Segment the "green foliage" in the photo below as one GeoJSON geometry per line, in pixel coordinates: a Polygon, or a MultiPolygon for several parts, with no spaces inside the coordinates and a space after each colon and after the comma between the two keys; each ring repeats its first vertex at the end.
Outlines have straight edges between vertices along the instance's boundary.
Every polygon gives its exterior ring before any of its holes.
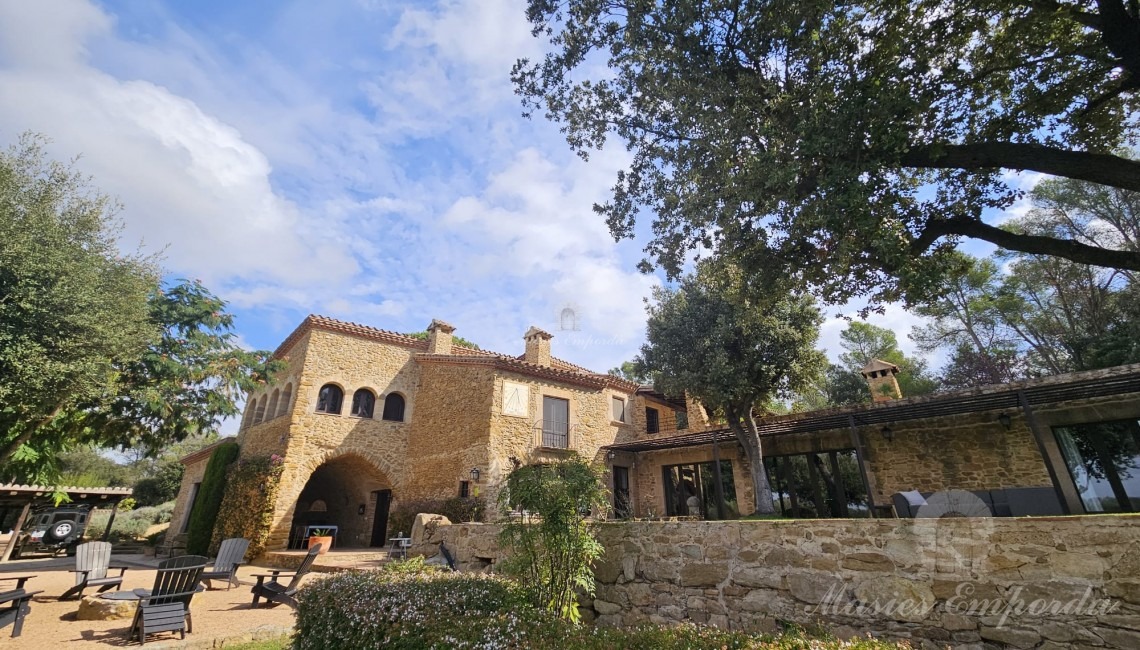
{"type": "MultiPolygon", "coordinates": [[[[173,511],[174,501],[156,506],[143,507],[131,510],[121,510],[117,512],[110,532],[109,539],[114,542],[125,541],[134,541],[144,536],[149,528],[154,525],[169,522],[173,511]]],[[[111,513],[110,509],[100,509],[92,512],[86,533],[88,539],[101,538],[106,528],[111,513]]]]}
{"type": "Polygon", "coordinates": [[[236,397],[263,381],[278,364],[268,362],[269,353],[243,351],[234,340],[233,317],[224,311],[225,304],[196,281],[185,281],[163,288],[155,259],[120,252],[114,204],[68,166],[47,161],[40,138],[25,135],[17,145],[0,154],[0,475],[0,479],[55,484],[60,480],[59,455],[83,445],[149,450],[154,453],[188,437],[212,432],[223,418],[236,414],[236,397]]]}
{"type": "Polygon", "coordinates": [[[461,573],[364,571],[340,573],[318,579],[302,588],[298,596],[296,650],[338,648],[380,648],[412,650],[460,647],[456,633],[469,633],[491,617],[532,610],[525,591],[515,584],[500,577],[461,573]]]}
{"type": "Polygon", "coordinates": [[[60,473],[59,484],[86,487],[114,487],[131,485],[135,480],[136,473],[131,467],[117,463],[104,455],[97,449],[88,445],[84,445],[58,455],[58,466],[60,473]]]}
{"type": "Polygon", "coordinates": [[[595,587],[591,565],[604,551],[595,537],[589,514],[606,508],[606,496],[598,469],[576,455],[555,464],[524,466],[515,469],[507,476],[506,487],[499,495],[501,511],[522,510],[537,516],[538,521],[527,523],[515,518],[506,522],[500,534],[500,544],[511,554],[500,566],[505,573],[515,576],[525,585],[533,605],[571,621],[580,619],[575,596],[580,592],[592,594],[595,587]]]}
{"type": "Polygon", "coordinates": [[[186,551],[188,555],[209,555],[214,528],[225,492],[227,477],[230,466],[239,456],[239,446],[233,442],[223,442],[214,449],[208,461],[195,503],[190,514],[186,551]]]}
{"type": "MultiPolygon", "coordinates": [[[[250,544],[247,554],[253,558],[262,553],[269,534],[273,518],[273,511],[284,467],[282,457],[273,454],[268,456],[259,456],[242,458],[227,468],[224,492],[213,529],[210,551],[215,552],[222,540],[234,537],[249,538],[250,544]]],[[[201,489],[205,490],[205,481],[201,489]]]]}
{"type": "Polygon", "coordinates": [[[129,511],[133,510],[137,504],[137,501],[131,497],[127,497],[119,502],[116,507],[120,512],[129,511]]]}
{"type": "Polygon", "coordinates": [[[640,384],[646,384],[651,382],[651,378],[648,372],[643,368],[639,366],[636,360],[632,361],[624,361],[619,367],[611,368],[608,372],[609,375],[616,376],[626,380],[640,384]]]}
{"type": "Polygon", "coordinates": [[[58,476],[54,461],[59,452],[99,438],[99,432],[83,427],[85,406],[103,403],[116,387],[116,359],[131,358],[143,350],[156,331],[149,319],[147,295],[158,282],[158,271],[152,259],[121,253],[117,240],[116,206],[69,166],[47,161],[40,138],[24,135],[18,144],[0,153],[0,467],[7,478],[52,484],[58,476]]]}
{"type": "Polygon", "coordinates": [[[905,650],[909,645],[866,639],[847,641],[811,637],[797,630],[776,637],[687,625],[622,629],[575,625],[531,604],[519,585],[493,576],[456,573],[394,573],[378,571],[336,573],[305,585],[298,594],[296,650],[379,648],[404,650],[610,650],[614,648],[640,650],[905,650]]]}
{"type": "MultiPolygon", "coordinates": [[[[1024,377],[1094,369],[1140,361],[1140,300],[1134,272],[1076,263],[1053,257],[1001,253],[990,259],[975,259],[960,254],[960,267],[947,278],[941,299],[915,309],[931,322],[911,334],[926,350],[945,349],[952,355],[943,373],[943,382],[950,386],[974,386],[1024,377]]],[[[1053,179],[1041,183],[1032,191],[1032,211],[1008,223],[1008,229],[1030,235],[1066,237],[1106,246],[1140,251],[1140,194],[1077,181],[1053,179]]]]}
{"type": "Polygon", "coordinates": [[[176,460],[158,464],[155,473],[136,482],[132,492],[140,505],[155,505],[175,499],[180,488],[185,466],[176,460]]]}
{"type": "MultiPolygon", "coordinates": [[[[479,345],[462,337],[452,335],[452,341],[453,345],[457,345],[461,347],[477,350],[481,349],[479,345]]],[[[417,332],[407,333],[405,336],[425,341],[429,339],[429,333],[426,331],[419,331],[417,332]]]]}
{"type": "Polygon", "coordinates": [[[687,391],[710,411],[722,414],[751,461],[756,511],[772,512],[773,502],[762,460],[762,446],[754,414],[773,401],[789,399],[815,381],[824,366],[825,358],[815,347],[822,318],[811,297],[797,292],[785,283],[749,284],[738,267],[723,262],[707,261],[699,265],[695,274],[683,277],[677,289],[657,288],[648,309],[647,343],[642,347],[639,364],[654,375],[656,389],[665,393],[679,395],[687,391]]]}
{"type": "Polygon", "coordinates": [[[570,146],[584,158],[614,137],[631,151],[630,166],[619,171],[610,200],[596,206],[615,238],[633,237],[637,216],[654,215],[645,266],[659,265],[676,278],[695,249],[746,254],[750,272],[765,280],[793,276],[805,279],[829,303],[867,294],[873,303],[906,299],[913,305],[931,296],[952,261],[953,245],[962,237],[980,238],[1011,250],[1030,250],[1140,270],[1140,255],[1054,237],[1032,239],[983,223],[984,211],[1010,207],[1020,193],[1003,178],[1002,169],[1030,170],[1140,190],[1140,165],[1111,152],[1134,135],[1140,60],[1135,48],[1135,11],[1129,3],[877,0],[806,4],[796,0],[644,3],[529,0],[527,15],[546,52],[539,61],[519,60],[511,75],[528,113],[537,112],[560,123],[570,146]]]}
{"type": "Polygon", "coordinates": [[[416,516],[422,513],[443,515],[453,522],[480,522],[485,520],[486,510],[485,500],[481,497],[455,497],[447,499],[400,500],[389,514],[388,525],[388,531],[410,533],[416,516]]]}

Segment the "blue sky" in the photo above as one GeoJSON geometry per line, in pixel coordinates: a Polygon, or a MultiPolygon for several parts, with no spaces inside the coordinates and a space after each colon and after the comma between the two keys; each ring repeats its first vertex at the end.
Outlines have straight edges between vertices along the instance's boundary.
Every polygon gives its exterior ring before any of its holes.
{"type": "MultiPolygon", "coordinates": [[[[195,2],[55,0],[0,3],[0,142],[12,142],[21,131],[34,130],[52,138],[51,155],[62,160],[81,156],[77,165],[123,203],[124,245],[162,252],[171,277],[199,278],[229,302],[245,344],[272,349],[310,312],[398,331],[421,330],[435,317],[455,324],[459,334],[497,352],[522,353],[522,333],[532,324],[554,332],[554,354],[601,371],[635,355],[644,335],[644,299],[661,279],[636,272],[647,224],[638,240],[615,243],[590,205],[603,198],[628,156],[617,146],[582,161],[572,155],[553,123],[524,119],[507,75],[515,59],[542,54],[525,21],[522,0],[447,0],[439,3],[348,0],[321,2],[195,2]],[[580,331],[559,331],[556,316],[567,306],[579,313],[580,331]]],[[[895,329],[906,350],[913,316],[894,310],[872,321],[895,329]]],[[[835,357],[843,321],[829,317],[821,344],[835,357]]]]}

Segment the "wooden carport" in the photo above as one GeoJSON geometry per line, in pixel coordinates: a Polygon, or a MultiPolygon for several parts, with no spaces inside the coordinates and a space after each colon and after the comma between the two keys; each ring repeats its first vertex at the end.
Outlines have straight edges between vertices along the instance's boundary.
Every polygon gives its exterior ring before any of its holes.
{"type": "Polygon", "coordinates": [[[33,507],[55,505],[59,494],[63,494],[67,497],[60,502],[72,505],[89,505],[93,507],[112,507],[112,513],[102,537],[106,539],[114,522],[117,504],[132,494],[132,487],[50,487],[35,485],[13,484],[0,484],[0,522],[6,519],[9,513],[16,510],[20,512],[9,539],[0,558],[0,562],[8,561],[13,550],[19,533],[33,507]]]}

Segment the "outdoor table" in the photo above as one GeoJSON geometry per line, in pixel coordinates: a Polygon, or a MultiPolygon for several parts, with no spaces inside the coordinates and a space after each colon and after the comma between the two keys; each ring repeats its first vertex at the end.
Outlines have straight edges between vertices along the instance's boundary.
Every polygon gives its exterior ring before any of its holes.
{"type": "Polygon", "coordinates": [[[33,575],[26,575],[22,576],[0,576],[0,581],[8,581],[13,580],[17,581],[15,589],[23,589],[26,582],[30,579],[37,576],[33,575]]]}
{"type": "Polygon", "coordinates": [[[122,620],[134,617],[138,602],[149,595],[150,591],[146,589],[135,589],[83,596],[80,602],[76,617],[80,620],[122,620]]]}
{"type": "Polygon", "coordinates": [[[309,538],[313,530],[325,530],[329,531],[332,538],[332,544],[336,545],[338,530],[338,525],[315,525],[306,525],[304,534],[302,538],[301,545],[302,548],[307,548],[309,538]]]}
{"type": "Polygon", "coordinates": [[[389,539],[394,553],[398,553],[401,557],[406,559],[408,549],[411,545],[411,537],[394,537],[389,539]]]}

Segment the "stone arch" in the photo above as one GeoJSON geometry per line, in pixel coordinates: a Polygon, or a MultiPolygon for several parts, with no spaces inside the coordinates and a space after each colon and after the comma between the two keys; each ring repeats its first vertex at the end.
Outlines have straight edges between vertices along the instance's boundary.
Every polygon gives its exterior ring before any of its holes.
{"type": "Polygon", "coordinates": [[[275,389],[270,397],[266,411],[265,420],[271,420],[277,416],[278,404],[280,397],[280,389],[275,389]]]}
{"type": "Polygon", "coordinates": [[[289,413],[291,398],[292,400],[292,384],[287,382],[281,395],[281,399],[276,416],[282,416],[289,413]]]}
{"type": "Polygon", "coordinates": [[[249,399],[248,396],[239,430],[243,430],[249,427],[251,423],[255,409],[255,400],[249,399]]]}
{"type": "Polygon", "coordinates": [[[268,395],[262,395],[258,401],[257,406],[252,424],[256,425],[264,421],[268,395]]]}
{"type": "Polygon", "coordinates": [[[336,526],[338,530],[334,548],[366,548],[376,542],[382,547],[387,539],[385,528],[393,485],[389,478],[392,474],[386,464],[365,451],[349,451],[331,450],[323,453],[314,454],[301,463],[288,484],[290,489],[282,489],[277,502],[288,507],[271,537],[271,545],[297,547],[304,543],[304,529],[308,526],[336,526]],[[374,536],[374,524],[379,516],[381,520],[378,536],[374,536]]]}

